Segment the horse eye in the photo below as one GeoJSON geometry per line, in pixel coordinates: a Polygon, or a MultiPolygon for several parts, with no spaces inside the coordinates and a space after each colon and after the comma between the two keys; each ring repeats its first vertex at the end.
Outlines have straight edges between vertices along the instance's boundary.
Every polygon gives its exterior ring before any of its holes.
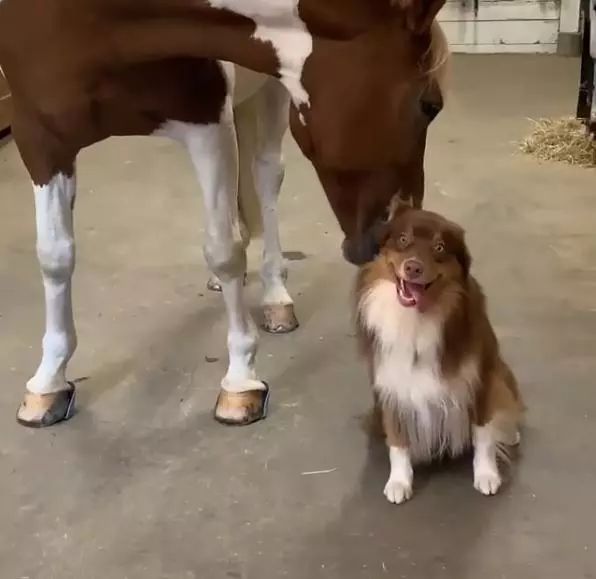
{"type": "Polygon", "coordinates": [[[442,103],[437,103],[429,101],[422,100],[420,104],[422,111],[429,120],[429,121],[433,121],[439,114],[442,110],[443,106],[442,103]]]}
{"type": "Polygon", "coordinates": [[[404,246],[404,247],[408,245],[409,243],[409,239],[407,235],[405,234],[401,234],[399,237],[399,241],[400,245],[404,246]]]}
{"type": "Polygon", "coordinates": [[[434,247],[434,252],[438,254],[442,254],[445,252],[446,248],[444,243],[442,242],[438,242],[434,247]]]}

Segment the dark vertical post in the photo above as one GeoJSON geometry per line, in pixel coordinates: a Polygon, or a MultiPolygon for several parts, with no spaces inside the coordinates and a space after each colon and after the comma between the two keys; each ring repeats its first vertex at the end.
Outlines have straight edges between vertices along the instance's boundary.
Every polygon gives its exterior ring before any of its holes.
{"type": "Polygon", "coordinates": [[[596,0],[590,0],[591,6],[589,6],[590,31],[590,53],[592,61],[592,80],[591,111],[588,128],[595,140],[596,138],[596,0]]]}
{"type": "Polygon", "coordinates": [[[583,23],[583,32],[580,83],[576,117],[579,119],[588,122],[591,117],[592,103],[594,96],[594,61],[590,53],[591,43],[591,23],[590,15],[591,9],[590,2],[593,0],[582,0],[582,7],[581,11],[583,23]]]}

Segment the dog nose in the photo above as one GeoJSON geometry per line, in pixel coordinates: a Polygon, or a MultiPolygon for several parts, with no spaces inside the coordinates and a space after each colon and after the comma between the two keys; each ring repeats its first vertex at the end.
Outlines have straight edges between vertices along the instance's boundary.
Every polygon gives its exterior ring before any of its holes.
{"type": "Polygon", "coordinates": [[[423,275],[424,271],[424,267],[423,263],[416,259],[408,259],[404,265],[404,271],[406,275],[409,280],[414,280],[419,278],[423,275]]]}

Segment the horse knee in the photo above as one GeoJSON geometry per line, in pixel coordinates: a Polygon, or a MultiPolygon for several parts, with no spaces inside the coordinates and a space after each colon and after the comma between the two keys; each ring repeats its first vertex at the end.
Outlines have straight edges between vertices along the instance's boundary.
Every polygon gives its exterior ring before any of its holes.
{"type": "Polygon", "coordinates": [[[62,240],[39,240],[37,246],[37,253],[42,272],[44,277],[58,282],[65,281],[71,277],[74,269],[75,259],[75,247],[74,240],[70,239],[62,240]]]}
{"type": "Polygon", "coordinates": [[[280,187],[285,175],[285,163],[282,153],[278,151],[266,151],[258,154],[255,161],[258,173],[263,177],[273,179],[275,186],[280,187]]]}
{"type": "Polygon", "coordinates": [[[257,161],[261,163],[269,166],[278,168],[283,171],[285,169],[285,165],[284,158],[282,150],[274,147],[270,147],[262,150],[257,154],[257,161]]]}
{"type": "Polygon", "coordinates": [[[227,243],[229,242],[210,241],[205,245],[204,250],[205,258],[210,269],[220,280],[225,281],[237,278],[243,275],[246,270],[247,261],[245,249],[241,242],[227,243]]]}

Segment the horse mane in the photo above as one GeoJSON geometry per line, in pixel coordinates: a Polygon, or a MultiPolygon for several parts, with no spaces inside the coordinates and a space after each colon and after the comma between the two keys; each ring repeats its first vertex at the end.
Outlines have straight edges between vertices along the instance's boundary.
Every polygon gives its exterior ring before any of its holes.
{"type": "Polygon", "coordinates": [[[425,72],[430,82],[437,82],[442,91],[445,91],[449,67],[451,53],[446,35],[437,20],[434,20],[431,29],[431,39],[429,47],[424,57],[424,61],[426,69],[425,72]]]}

